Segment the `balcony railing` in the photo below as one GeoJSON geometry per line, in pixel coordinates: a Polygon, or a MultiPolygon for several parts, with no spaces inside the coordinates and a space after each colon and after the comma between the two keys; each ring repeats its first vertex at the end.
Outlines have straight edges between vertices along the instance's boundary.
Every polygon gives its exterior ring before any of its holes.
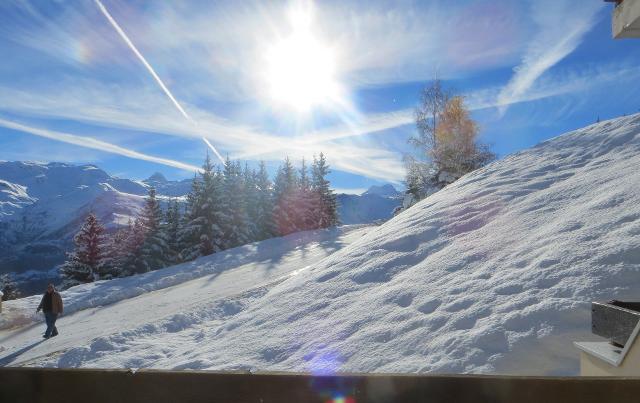
{"type": "Polygon", "coordinates": [[[170,371],[142,370],[134,373],[126,370],[15,368],[0,368],[0,402],[43,402],[52,403],[95,402],[147,402],[151,403],[174,402],[253,402],[258,403],[281,402],[343,402],[416,402],[445,403],[487,402],[544,403],[640,402],[640,378],[539,377],[456,375],[350,375],[318,376],[301,374],[267,373],[258,374],[198,371],[170,371]]]}

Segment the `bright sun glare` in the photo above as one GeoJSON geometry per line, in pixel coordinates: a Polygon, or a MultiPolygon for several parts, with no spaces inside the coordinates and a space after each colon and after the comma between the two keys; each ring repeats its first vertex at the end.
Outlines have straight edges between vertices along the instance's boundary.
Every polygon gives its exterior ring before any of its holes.
{"type": "Polygon", "coordinates": [[[289,16],[292,27],[290,34],[280,39],[267,50],[266,58],[267,62],[266,77],[271,98],[275,101],[300,111],[306,111],[316,106],[336,101],[339,94],[339,85],[335,78],[336,66],[336,58],[332,49],[321,42],[313,33],[311,21],[311,8],[291,10],[289,16]]]}

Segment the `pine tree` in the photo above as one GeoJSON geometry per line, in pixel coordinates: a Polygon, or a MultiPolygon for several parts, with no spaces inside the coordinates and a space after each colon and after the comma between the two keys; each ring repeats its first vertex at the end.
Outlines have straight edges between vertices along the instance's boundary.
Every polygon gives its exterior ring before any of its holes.
{"type": "Polygon", "coordinates": [[[297,179],[296,172],[288,157],[280,167],[276,176],[274,184],[274,203],[273,218],[277,231],[277,235],[283,236],[297,231],[294,208],[295,194],[297,186],[297,179]]]}
{"type": "Polygon", "coordinates": [[[2,294],[2,301],[6,301],[15,299],[20,298],[21,294],[18,288],[16,283],[13,279],[9,274],[0,275],[0,290],[2,294]]]}
{"type": "Polygon", "coordinates": [[[127,252],[129,247],[128,242],[132,230],[133,224],[131,220],[129,220],[128,225],[115,231],[115,232],[106,238],[105,245],[105,250],[103,263],[101,267],[101,278],[108,279],[123,277],[130,274],[125,272],[124,268],[126,261],[127,252]]]}
{"type": "Polygon", "coordinates": [[[191,190],[187,195],[186,200],[185,213],[182,218],[180,228],[178,234],[178,241],[179,259],[182,261],[190,261],[200,256],[199,249],[199,243],[201,227],[196,221],[198,216],[202,199],[202,182],[196,173],[192,182],[191,190]]]}
{"type": "Polygon", "coordinates": [[[314,216],[314,220],[315,228],[326,228],[328,227],[338,225],[337,206],[336,196],[330,186],[330,182],[325,178],[330,171],[323,153],[320,153],[319,158],[314,158],[312,169],[312,185],[314,204],[315,204],[314,208],[317,213],[314,216]]]}
{"type": "Polygon", "coordinates": [[[121,271],[122,276],[126,276],[148,272],[148,267],[143,254],[143,248],[146,236],[146,229],[142,220],[139,216],[131,225],[129,230],[127,231],[125,243],[126,248],[123,254],[123,261],[121,271]]]}
{"type": "Polygon", "coordinates": [[[233,163],[227,158],[224,168],[223,196],[221,228],[223,236],[224,248],[228,249],[248,243],[250,239],[249,232],[249,220],[246,209],[245,189],[242,178],[240,162],[233,163]]]}
{"type": "Polygon", "coordinates": [[[293,209],[294,219],[296,223],[296,229],[299,231],[304,230],[315,229],[313,215],[313,196],[311,192],[311,183],[309,178],[305,160],[302,158],[301,167],[299,171],[299,179],[293,197],[293,209]]]}
{"type": "Polygon", "coordinates": [[[259,192],[257,185],[257,175],[255,170],[250,170],[246,162],[242,175],[242,179],[244,186],[244,195],[246,208],[249,243],[258,240],[259,236],[258,224],[259,220],[258,214],[259,192]]]}
{"type": "Polygon", "coordinates": [[[207,155],[200,178],[194,178],[191,191],[187,198],[187,210],[182,227],[179,232],[179,242],[181,249],[180,255],[182,261],[189,261],[201,256],[209,255],[222,249],[220,221],[221,217],[221,174],[214,172],[214,167],[208,154],[207,155]]]}
{"type": "Polygon", "coordinates": [[[100,269],[103,262],[103,238],[104,228],[93,213],[90,213],[85,220],[84,224],[74,238],[75,247],[74,251],[68,254],[68,259],[61,267],[60,272],[63,279],[63,287],[66,288],[83,283],[92,282],[100,279],[100,269]]]}
{"type": "Polygon", "coordinates": [[[175,264],[180,262],[179,255],[180,248],[179,239],[179,233],[181,220],[179,206],[177,201],[175,198],[168,206],[165,218],[165,222],[166,240],[168,248],[168,263],[175,264]]]}
{"type": "Polygon", "coordinates": [[[152,271],[166,266],[170,262],[171,256],[167,242],[166,228],[163,221],[163,213],[156,197],[155,189],[151,187],[143,209],[139,219],[142,225],[144,232],[144,241],[142,247],[141,254],[145,267],[144,271],[152,271]]]}
{"type": "Polygon", "coordinates": [[[274,204],[273,185],[269,178],[265,162],[261,161],[255,182],[257,190],[257,198],[255,210],[257,235],[256,240],[263,240],[273,237],[277,232],[277,230],[273,218],[274,204]]]}

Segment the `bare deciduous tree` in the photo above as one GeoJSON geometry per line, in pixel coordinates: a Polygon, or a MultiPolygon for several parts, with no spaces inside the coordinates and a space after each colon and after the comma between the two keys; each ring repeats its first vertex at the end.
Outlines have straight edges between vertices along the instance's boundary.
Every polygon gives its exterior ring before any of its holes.
{"type": "Polygon", "coordinates": [[[465,174],[483,166],[495,159],[495,154],[491,152],[488,146],[477,141],[477,137],[479,130],[477,123],[472,119],[466,107],[462,96],[454,96],[448,91],[444,89],[440,80],[436,79],[421,92],[421,102],[416,111],[417,135],[409,140],[412,145],[416,147],[418,159],[407,155],[405,162],[407,173],[406,181],[408,192],[412,194],[416,201],[440,189],[465,174]]]}
{"type": "Polygon", "coordinates": [[[451,96],[449,91],[445,90],[440,79],[437,78],[433,80],[432,84],[424,88],[421,93],[420,104],[416,109],[415,114],[418,134],[410,139],[410,143],[419,149],[428,150],[436,146],[437,143],[436,132],[439,117],[447,104],[451,96]]]}

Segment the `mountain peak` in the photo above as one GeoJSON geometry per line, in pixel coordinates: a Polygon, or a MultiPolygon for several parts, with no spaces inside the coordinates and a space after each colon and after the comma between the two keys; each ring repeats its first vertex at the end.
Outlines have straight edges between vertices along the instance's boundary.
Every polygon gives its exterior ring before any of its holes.
{"type": "Polygon", "coordinates": [[[149,177],[146,181],[147,182],[159,182],[163,183],[168,181],[167,180],[165,176],[159,172],[155,172],[154,174],[149,177]]]}
{"type": "Polygon", "coordinates": [[[362,194],[365,195],[371,195],[373,194],[385,197],[397,196],[399,193],[392,184],[385,184],[383,185],[374,185],[370,187],[367,191],[362,194]]]}

